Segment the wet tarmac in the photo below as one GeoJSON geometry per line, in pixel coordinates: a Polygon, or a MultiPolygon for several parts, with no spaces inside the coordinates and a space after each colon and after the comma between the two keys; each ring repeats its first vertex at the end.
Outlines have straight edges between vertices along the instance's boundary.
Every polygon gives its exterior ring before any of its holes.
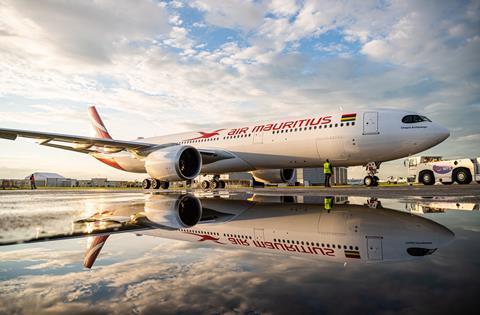
{"type": "Polygon", "coordinates": [[[77,313],[100,314],[218,313],[316,313],[381,313],[396,314],[467,313],[478,308],[480,265],[480,221],[478,185],[458,186],[450,187],[336,188],[332,190],[314,189],[243,189],[208,192],[155,192],[106,190],[56,191],[0,191],[0,251],[0,314],[77,313]]]}

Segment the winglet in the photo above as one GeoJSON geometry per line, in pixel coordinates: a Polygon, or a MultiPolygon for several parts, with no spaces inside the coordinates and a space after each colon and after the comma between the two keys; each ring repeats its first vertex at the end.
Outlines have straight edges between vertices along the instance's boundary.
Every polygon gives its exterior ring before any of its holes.
{"type": "Polygon", "coordinates": [[[98,138],[111,139],[112,139],[105,126],[96,109],[95,106],[90,106],[88,109],[88,114],[89,114],[92,125],[95,130],[96,134],[98,138]]]}

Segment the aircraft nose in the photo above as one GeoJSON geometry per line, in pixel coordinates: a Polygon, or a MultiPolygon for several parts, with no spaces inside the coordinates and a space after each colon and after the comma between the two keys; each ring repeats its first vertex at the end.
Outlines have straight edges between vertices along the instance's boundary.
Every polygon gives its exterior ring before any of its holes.
{"type": "Polygon", "coordinates": [[[444,226],[438,226],[437,229],[437,237],[440,248],[450,243],[454,240],[455,235],[451,230],[444,226]]]}
{"type": "Polygon", "coordinates": [[[450,131],[446,128],[442,126],[439,126],[439,137],[441,140],[439,141],[443,141],[447,139],[450,135],[450,131]]]}
{"type": "Polygon", "coordinates": [[[450,131],[446,128],[440,125],[436,125],[434,129],[433,136],[435,144],[439,144],[440,143],[447,139],[450,135],[450,131]]]}

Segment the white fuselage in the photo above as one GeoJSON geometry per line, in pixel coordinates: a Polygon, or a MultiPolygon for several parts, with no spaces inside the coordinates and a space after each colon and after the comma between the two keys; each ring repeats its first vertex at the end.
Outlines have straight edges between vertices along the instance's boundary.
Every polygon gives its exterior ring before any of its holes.
{"type": "MultiPolygon", "coordinates": [[[[449,135],[449,130],[431,121],[415,123],[402,123],[402,116],[415,113],[388,109],[380,110],[358,111],[348,117],[345,113],[322,114],[308,116],[298,119],[290,119],[233,127],[229,127],[199,132],[189,132],[157,137],[141,139],[142,142],[158,144],[173,143],[190,146],[200,149],[223,150],[232,154],[236,157],[202,165],[201,174],[220,174],[229,172],[250,171],[265,169],[320,167],[327,158],[336,166],[346,166],[363,165],[369,162],[381,162],[400,158],[423,151],[445,140],[449,135]]],[[[121,169],[132,172],[146,173],[144,159],[132,153],[123,152],[114,154],[102,153],[91,154],[101,160],[118,164],[121,169]]]]}

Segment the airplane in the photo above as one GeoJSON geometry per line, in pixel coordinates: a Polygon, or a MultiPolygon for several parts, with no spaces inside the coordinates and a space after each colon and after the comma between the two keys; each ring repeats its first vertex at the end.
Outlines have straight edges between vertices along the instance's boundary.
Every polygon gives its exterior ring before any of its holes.
{"type": "Polygon", "coordinates": [[[299,256],[328,262],[357,263],[395,262],[412,260],[433,254],[437,249],[445,246],[453,240],[454,234],[446,227],[426,218],[408,213],[381,207],[381,202],[377,201],[376,209],[366,205],[349,204],[348,197],[316,197],[304,196],[301,203],[294,195],[289,198],[276,196],[248,195],[200,197],[190,194],[150,194],[144,203],[123,205],[119,203],[103,206],[101,210],[87,218],[75,221],[69,233],[48,233],[30,238],[11,240],[6,239],[0,240],[0,245],[11,245],[19,243],[31,243],[89,236],[89,245],[84,258],[84,267],[91,268],[110,235],[125,232],[191,242],[212,246],[291,256],[299,256]]]}
{"type": "Polygon", "coordinates": [[[221,174],[233,172],[250,172],[255,180],[269,184],[288,183],[293,179],[296,168],[322,167],[327,158],[336,166],[341,167],[366,165],[368,174],[364,179],[365,186],[378,186],[378,178],[376,174],[382,162],[398,159],[426,150],[440,143],[449,137],[449,130],[425,117],[414,112],[389,109],[382,109],[324,114],[316,113],[299,118],[265,122],[234,127],[216,128],[210,131],[188,132],[149,138],[140,138],[129,141],[112,139],[95,107],[91,106],[88,110],[92,124],[96,132],[96,138],[32,131],[9,129],[0,129],[0,138],[14,140],[18,137],[32,138],[38,140],[41,145],[88,154],[107,165],[127,172],[146,173],[151,177],[143,180],[143,188],[168,189],[170,181],[185,181],[189,183],[200,174],[214,175],[213,180],[200,183],[203,189],[225,188],[225,182],[219,178],[221,174]]]}

